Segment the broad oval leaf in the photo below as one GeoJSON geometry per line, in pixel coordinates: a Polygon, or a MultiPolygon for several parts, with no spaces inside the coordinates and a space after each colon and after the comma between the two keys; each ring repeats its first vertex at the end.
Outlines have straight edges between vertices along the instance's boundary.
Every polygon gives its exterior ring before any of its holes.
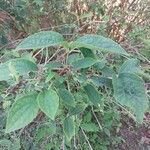
{"type": "Polygon", "coordinates": [[[75,127],[74,116],[69,116],[71,117],[67,117],[64,121],[63,126],[64,133],[68,141],[70,141],[75,134],[75,127]]]}
{"type": "Polygon", "coordinates": [[[118,102],[122,105],[126,106],[132,109],[134,112],[136,116],[137,121],[140,123],[142,122],[144,114],[148,107],[148,98],[146,94],[145,87],[144,89],[144,84],[143,80],[136,75],[135,74],[123,73],[121,74],[120,74],[118,78],[116,77],[113,78],[113,84],[114,92],[114,96],[117,101],[118,102]]]}
{"type": "Polygon", "coordinates": [[[94,86],[88,83],[88,84],[85,85],[84,88],[85,91],[88,96],[89,100],[95,105],[96,105],[100,104],[102,96],[100,94],[95,88],[94,86]]]}
{"type": "Polygon", "coordinates": [[[112,88],[112,80],[111,79],[106,77],[93,76],[90,78],[93,84],[98,87],[102,87],[105,86],[110,88],[111,86],[112,88]]]}
{"type": "Polygon", "coordinates": [[[36,100],[37,94],[30,94],[25,96],[24,96],[15,101],[10,110],[8,114],[6,126],[6,133],[7,133],[17,130],[26,126],[27,125],[37,116],[39,108],[36,100]]]}
{"type": "Polygon", "coordinates": [[[101,69],[99,70],[101,71],[103,76],[111,78],[116,75],[116,74],[112,67],[105,66],[101,69]]]}
{"type": "Polygon", "coordinates": [[[87,48],[81,47],[80,50],[82,53],[84,57],[89,57],[95,59],[96,57],[92,50],[87,48]]]}
{"type": "Polygon", "coordinates": [[[59,105],[59,98],[57,94],[54,90],[50,89],[45,91],[44,91],[40,93],[39,94],[37,98],[38,102],[38,104],[41,110],[49,117],[53,120],[55,119],[55,116],[57,112],[59,105]]]}
{"type": "Polygon", "coordinates": [[[13,65],[16,71],[19,75],[23,75],[28,73],[29,72],[33,71],[37,71],[38,68],[36,64],[31,61],[24,59],[17,59],[10,61],[11,63],[11,65],[13,65]]]}
{"type": "Polygon", "coordinates": [[[32,62],[28,60],[24,59],[15,59],[11,60],[2,64],[0,64],[0,80],[7,80],[11,78],[11,76],[12,70],[13,70],[20,75],[22,75],[26,74],[31,71],[36,71],[37,69],[36,63],[35,65],[33,62],[32,62]]]}
{"type": "Polygon", "coordinates": [[[8,61],[2,64],[0,64],[0,81],[6,80],[6,81],[12,78],[12,72],[13,74],[12,70],[13,71],[19,75],[23,75],[28,73],[32,71],[36,71],[38,69],[36,64],[28,60],[24,59],[14,59],[9,61],[8,61]]]}
{"type": "Polygon", "coordinates": [[[72,94],[70,94],[72,93],[65,89],[61,89],[58,91],[59,95],[59,96],[63,101],[66,106],[70,106],[75,107],[75,100],[72,94]]]}
{"type": "Polygon", "coordinates": [[[119,71],[119,74],[124,73],[142,73],[142,72],[139,66],[139,60],[137,59],[132,59],[134,58],[130,59],[124,62],[119,71]]]}
{"type": "Polygon", "coordinates": [[[84,58],[82,59],[81,59],[72,63],[73,68],[76,69],[81,69],[90,67],[96,63],[97,63],[97,60],[92,58],[84,58]]]}
{"type": "Polygon", "coordinates": [[[72,64],[74,62],[79,60],[83,58],[79,53],[73,53],[69,55],[67,59],[67,64],[72,64]]]}
{"type": "Polygon", "coordinates": [[[29,36],[22,41],[16,48],[16,50],[20,50],[33,49],[38,49],[45,48],[51,46],[57,46],[61,45],[64,40],[62,35],[56,32],[50,31],[42,31],[40,32],[39,32],[29,36]]]}
{"type": "Polygon", "coordinates": [[[116,53],[124,55],[128,55],[126,51],[118,44],[112,40],[99,35],[88,34],[86,35],[85,35],[81,37],[80,37],[74,42],[73,42],[71,46],[73,47],[71,48],[79,48],[83,47],[95,50],[100,50],[108,52],[116,53]]]}
{"type": "Polygon", "coordinates": [[[100,61],[93,65],[95,66],[93,66],[96,70],[100,71],[105,67],[106,63],[106,61],[104,60],[102,60],[100,61]]]}
{"type": "Polygon", "coordinates": [[[69,115],[76,115],[82,112],[84,112],[84,111],[87,106],[86,104],[79,104],[75,107],[71,107],[69,111],[69,115]]]}

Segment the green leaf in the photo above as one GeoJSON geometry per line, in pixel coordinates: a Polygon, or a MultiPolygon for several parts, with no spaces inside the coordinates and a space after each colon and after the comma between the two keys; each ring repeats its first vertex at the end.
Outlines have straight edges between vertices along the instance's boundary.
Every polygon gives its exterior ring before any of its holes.
{"type": "Polygon", "coordinates": [[[82,84],[88,80],[86,79],[88,79],[86,75],[82,73],[82,74],[74,77],[74,80],[82,84]]]}
{"type": "Polygon", "coordinates": [[[4,150],[7,148],[7,150],[13,150],[11,149],[16,150],[20,150],[21,149],[20,140],[18,139],[13,139],[13,142],[10,141],[10,140],[3,138],[4,139],[0,140],[0,146],[1,150],[3,149],[4,150]],[[3,147],[3,148],[2,149],[2,147],[3,147]]]}
{"type": "Polygon", "coordinates": [[[66,106],[70,106],[75,107],[75,100],[72,94],[72,93],[65,89],[61,89],[59,91],[58,90],[59,96],[63,101],[66,106]]]}
{"type": "Polygon", "coordinates": [[[95,124],[93,123],[83,123],[82,125],[81,123],[81,128],[88,132],[98,132],[99,131],[99,127],[95,124]]]}
{"type": "Polygon", "coordinates": [[[17,71],[19,75],[23,75],[26,74],[31,71],[36,71],[38,69],[36,64],[28,60],[24,59],[17,59],[10,61],[12,65],[13,65],[16,70],[16,73],[17,71]]]}
{"type": "Polygon", "coordinates": [[[8,114],[6,126],[6,133],[7,133],[17,130],[26,126],[27,125],[37,116],[39,108],[38,107],[37,101],[36,100],[37,94],[30,94],[25,96],[24,96],[15,101],[10,110],[8,114]]]}
{"type": "Polygon", "coordinates": [[[61,62],[51,61],[50,63],[46,64],[46,67],[49,69],[54,69],[63,67],[63,64],[59,63],[61,62]]]}
{"type": "Polygon", "coordinates": [[[37,98],[40,109],[49,117],[53,120],[55,119],[55,116],[57,112],[59,105],[59,98],[57,94],[54,90],[50,89],[51,90],[45,90],[47,91],[40,92],[37,98]]]}
{"type": "Polygon", "coordinates": [[[80,113],[84,111],[87,106],[86,104],[79,104],[75,107],[71,107],[69,111],[69,115],[78,115],[80,113]]]}
{"type": "Polygon", "coordinates": [[[105,66],[106,62],[106,60],[102,60],[100,61],[95,64],[94,65],[93,67],[98,70],[102,70],[105,66]]]}
{"type": "Polygon", "coordinates": [[[107,87],[112,87],[112,80],[111,79],[106,77],[93,76],[90,78],[92,82],[95,86],[100,87],[106,86],[107,87]]]}
{"type": "Polygon", "coordinates": [[[33,49],[38,49],[45,48],[51,46],[59,46],[63,43],[63,39],[64,40],[62,35],[56,32],[50,31],[43,31],[39,32],[29,36],[22,41],[16,48],[16,50],[20,50],[33,49]]]}
{"type": "Polygon", "coordinates": [[[79,59],[84,58],[78,53],[72,53],[68,56],[67,63],[67,64],[71,64],[76,61],[81,60],[79,59]]]}
{"type": "Polygon", "coordinates": [[[15,142],[14,140],[12,147],[11,145],[11,149],[16,150],[20,150],[21,148],[20,139],[15,139],[15,142]]]}
{"type": "Polygon", "coordinates": [[[95,88],[94,86],[88,83],[88,84],[85,85],[84,88],[85,91],[88,96],[89,100],[95,105],[98,106],[96,105],[100,104],[102,96],[100,94],[95,88]]]}
{"type": "Polygon", "coordinates": [[[20,150],[21,149],[20,140],[18,139],[13,139],[13,142],[10,140],[3,138],[4,139],[0,140],[0,149],[3,150],[13,150],[11,149],[16,150],[20,150]]]}
{"type": "Polygon", "coordinates": [[[0,64],[0,81],[4,81],[5,80],[6,81],[10,79],[11,77],[11,75],[8,67],[8,63],[2,63],[4,64],[0,64]]]}
{"type": "Polygon", "coordinates": [[[6,81],[10,79],[11,79],[13,74],[23,75],[28,73],[32,71],[36,71],[38,69],[35,63],[32,62],[28,60],[24,59],[14,59],[9,61],[8,61],[2,64],[0,64],[0,81],[6,80],[6,81]]]}
{"type": "Polygon", "coordinates": [[[88,123],[91,122],[92,116],[92,115],[91,111],[89,111],[84,115],[83,120],[84,123],[88,123]]]}
{"type": "Polygon", "coordinates": [[[134,58],[130,59],[124,62],[119,71],[119,74],[124,73],[141,73],[142,72],[139,67],[139,63],[138,59],[132,59],[134,58]]]}
{"type": "Polygon", "coordinates": [[[55,72],[49,71],[47,76],[45,82],[49,82],[56,74],[55,72]]]}
{"type": "Polygon", "coordinates": [[[53,123],[49,123],[44,125],[43,125],[39,127],[35,134],[34,139],[36,143],[40,141],[41,140],[45,140],[46,137],[47,139],[47,137],[56,133],[56,125],[53,123]]]}
{"type": "Polygon", "coordinates": [[[72,117],[68,117],[64,120],[63,127],[64,133],[67,139],[70,141],[75,134],[75,127],[74,116],[70,116],[72,117]]]}
{"type": "Polygon", "coordinates": [[[73,68],[75,69],[79,69],[86,68],[90,67],[96,63],[97,63],[97,60],[96,60],[92,58],[84,58],[82,59],[81,59],[72,63],[73,68]]]}
{"type": "Polygon", "coordinates": [[[99,71],[101,71],[103,76],[111,78],[116,75],[115,70],[114,72],[113,68],[106,66],[105,66],[99,71]]]}
{"type": "Polygon", "coordinates": [[[85,35],[81,37],[79,37],[76,41],[72,43],[72,48],[79,48],[83,47],[88,48],[94,50],[100,50],[108,52],[116,53],[124,55],[128,55],[126,51],[118,44],[112,40],[99,35],[98,35],[89,34],[85,35]]]}
{"type": "Polygon", "coordinates": [[[84,57],[89,57],[95,59],[96,57],[92,50],[87,48],[81,47],[80,50],[82,53],[84,57]]]}
{"type": "Polygon", "coordinates": [[[11,150],[10,149],[13,144],[10,140],[4,138],[0,140],[0,146],[3,147],[7,147],[9,149],[7,150],[11,150]]]}
{"type": "Polygon", "coordinates": [[[118,102],[122,105],[126,106],[132,109],[134,112],[136,116],[137,121],[141,123],[143,119],[145,111],[147,110],[148,106],[148,97],[147,97],[145,89],[143,80],[134,74],[125,73],[121,73],[118,78],[116,77],[113,78],[113,84],[114,92],[114,96],[117,101],[118,102]]]}

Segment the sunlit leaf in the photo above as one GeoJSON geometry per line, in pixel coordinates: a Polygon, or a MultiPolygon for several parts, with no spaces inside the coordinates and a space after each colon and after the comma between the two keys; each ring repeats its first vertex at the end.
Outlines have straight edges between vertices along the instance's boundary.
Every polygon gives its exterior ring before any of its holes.
{"type": "Polygon", "coordinates": [[[112,85],[112,80],[108,78],[105,77],[93,76],[90,78],[93,84],[98,87],[104,87],[102,86],[111,87],[112,85]]]}
{"type": "Polygon", "coordinates": [[[14,59],[9,61],[8,61],[4,63],[0,64],[0,81],[6,80],[6,81],[12,78],[12,74],[14,74],[23,75],[28,73],[32,71],[36,71],[38,69],[35,63],[32,62],[28,60],[24,59],[14,59]]]}
{"type": "Polygon", "coordinates": [[[75,127],[74,116],[70,116],[72,117],[68,117],[64,120],[63,127],[64,132],[68,140],[70,141],[75,134],[75,127]]]}
{"type": "Polygon", "coordinates": [[[50,31],[42,31],[40,32],[39,32],[29,36],[22,41],[16,48],[16,50],[20,50],[33,49],[38,49],[45,48],[51,46],[58,46],[62,44],[64,39],[63,40],[63,36],[60,34],[56,32],[50,31]]]}
{"type": "Polygon", "coordinates": [[[49,117],[53,120],[54,120],[59,106],[59,98],[57,94],[54,90],[50,89],[51,90],[47,90],[40,93],[39,94],[37,98],[40,109],[49,117]]]}
{"type": "Polygon", "coordinates": [[[81,47],[80,50],[82,53],[84,57],[89,57],[95,59],[96,57],[92,50],[87,48],[81,47]]]}
{"type": "Polygon", "coordinates": [[[99,35],[98,35],[89,34],[85,35],[81,37],[79,37],[76,41],[72,43],[72,48],[79,48],[83,47],[88,48],[94,50],[100,50],[108,52],[116,53],[124,55],[128,55],[126,51],[118,44],[112,40],[99,35]]]}
{"type": "Polygon", "coordinates": [[[10,110],[8,114],[6,126],[6,133],[8,133],[19,129],[24,127],[30,123],[37,115],[39,108],[36,100],[37,94],[29,94],[31,95],[27,95],[22,97],[15,101],[10,110]]]}
{"type": "Polygon", "coordinates": [[[76,115],[84,111],[87,106],[86,104],[80,104],[75,107],[71,107],[69,111],[69,114],[72,115],[76,115]]]}
{"type": "Polygon", "coordinates": [[[124,62],[119,71],[119,73],[141,73],[142,72],[139,66],[139,62],[138,59],[132,59],[134,58],[130,59],[124,62]]]}
{"type": "Polygon", "coordinates": [[[81,59],[72,63],[73,68],[75,69],[79,69],[91,67],[93,65],[97,62],[97,60],[92,58],[84,58],[82,59],[81,59]]]}
{"type": "Polygon", "coordinates": [[[148,106],[148,97],[147,97],[145,89],[143,80],[134,74],[125,73],[121,73],[118,78],[116,77],[113,78],[114,98],[115,97],[117,101],[117,102],[132,109],[134,112],[136,116],[137,121],[141,123],[143,119],[145,111],[147,110],[148,106]]]}
{"type": "Polygon", "coordinates": [[[44,82],[49,82],[56,74],[54,72],[50,71],[49,70],[47,77],[46,76],[46,81],[44,82]]]}
{"type": "Polygon", "coordinates": [[[75,100],[72,94],[72,93],[65,89],[60,89],[58,93],[59,93],[59,97],[61,98],[63,102],[66,106],[70,106],[74,107],[75,105],[75,100]]]}
{"type": "Polygon", "coordinates": [[[92,85],[88,83],[88,84],[85,85],[84,88],[85,91],[88,96],[89,100],[95,105],[96,105],[100,104],[102,96],[100,94],[93,85],[92,85]]]}

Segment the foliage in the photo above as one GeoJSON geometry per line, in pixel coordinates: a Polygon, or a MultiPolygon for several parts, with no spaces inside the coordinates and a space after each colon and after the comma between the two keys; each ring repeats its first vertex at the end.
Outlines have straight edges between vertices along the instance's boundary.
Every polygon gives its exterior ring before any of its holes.
{"type": "Polygon", "coordinates": [[[136,29],[136,32],[134,32],[134,37],[149,32],[149,3],[147,0],[139,1],[121,1],[113,0],[115,1],[107,0],[109,1],[100,0],[96,1],[86,0],[79,1],[75,0],[56,0],[58,1],[50,0],[8,0],[1,0],[0,5],[0,24],[1,22],[0,31],[0,45],[4,45],[12,41],[17,40],[21,38],[30,33],[34,33],[38,31],[43,29],[45,30],[54,29],[64,34],[71,35],[69,34],[92,33],[98,33],[107,37],[111,37],[117,41],[121,42],[125,40],[127,36],[131,31],[136,29]],[[140,30],[144,25],[144,29],[140,30]]]}
{"type": "MultiPolygon", "coordinates": [[[[22,132],[27,130],[23,128],[31,129],[30,133],[35,134],[34,138],[33,145],[25,145],[27,138],[22,142],[22,146],[25,149],[29,149],[32,147],[36,147],[44,149],[60,149],[60,147],[71,149],[75,148],[78,149],[81,147],[84,149],[88,149],[88,147],[96,149],[107,149],[107,145],[109,145],[112,139],[115,144],[123,140],[117,138],[111,139],[112,127],[117,130],[120,119],[119,107],[124,110],[139,124],[143,122],[144,114],[148,108],[148,97],[144,86],[144,82],[141,76],[145,73],[138,67],[138,60],[133,58],[118,44],[110,39],[98,35],[88,34],[78,38],[73,42],[65,41],[62,35],[53,31],[42,31],[29,36],[20,42],[15,51],[20,58],[16,57],[0,64],[0,82],[2,85],[1,90],[3,109],[8,112],[5,132],[12,134],[15,132],[23,136],[22,132]],[[123,59],[127,59],[120,67],[116,62],[116,69],[111,68],[111,63],[106,59],[108,54],[122,58],[123,59]],[[100,138],[97,133],[103,134],[103,138],[109,142],[105,142],[101,140],[97,144],[93,141],[100,138]],[[38,145],[38,141],[42,141],[41,147],[38,145]],[[43,140],[41,139],[47,139],[45,145],[43,140]],[[35,129],[29,127],[34,125],[35,129]],[[27,50],[28,55],[24,56],[27,50]],[[40,123],[39,126],[36,122],[40,123]],[[3,83],[8,83],[4,85],[3,83]]],[[[11,141],[7,141],[11,146],[11,141]]]]}
{"type": "Polygon", "coordinates": [[[37,150],[41,149],[48,150],[73,149],[114,150],[127,149],[131,150],[136,149],[146,149],[148,135],[149,115],[150,75],[150,39],[150,25],[149,0],[85,0],[2,0],[0,2],[0,121],[0,149],[13,150],[28,150],[32,149],[37,150]],[[144,144],[144,148],[138,147],[144,144]],[[132,133],[136,134],[133,137],[132,133]]]}

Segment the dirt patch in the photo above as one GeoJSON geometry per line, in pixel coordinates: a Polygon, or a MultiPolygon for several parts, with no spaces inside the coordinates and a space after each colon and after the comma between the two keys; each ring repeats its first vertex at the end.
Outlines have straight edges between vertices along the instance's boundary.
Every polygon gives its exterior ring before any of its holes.
{"type": "Polygon", "coordinates": [[[137,127],[137,125],[131,120],[127,120],[122,122],[122,129],[121,127],[120,132],[119,134],[123,137],[124,141],[124,143],[119,145],[119,150],[150,150],[150,123],[149,125],[150,121],[150,113],[147,113],[144,120],[145,124],[141,124],[143,125],[137,127]]]}

